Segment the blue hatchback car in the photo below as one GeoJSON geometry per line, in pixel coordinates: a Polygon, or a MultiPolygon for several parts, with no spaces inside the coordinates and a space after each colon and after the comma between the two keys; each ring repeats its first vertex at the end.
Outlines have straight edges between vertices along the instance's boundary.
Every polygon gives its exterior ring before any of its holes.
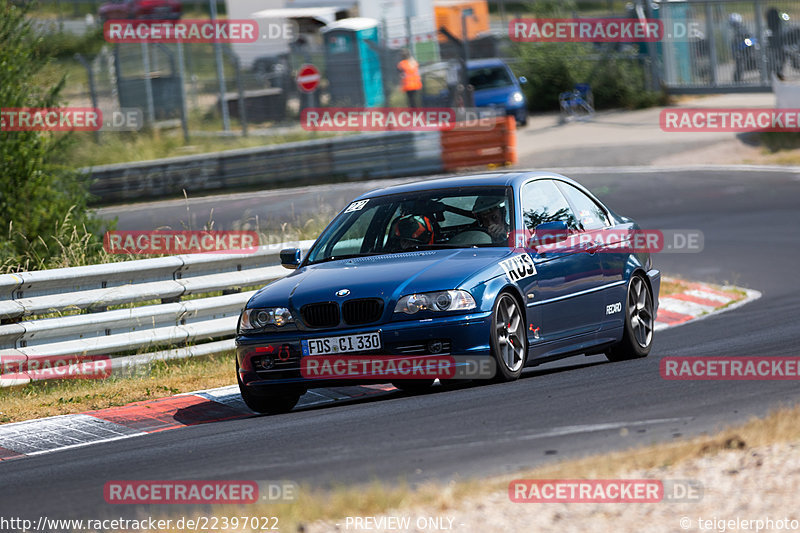
{"type": "MultiPolygon", "coordinates": [[[[260,289],[247,303],[237,326],[236,374],[244,402],[258,413],[288,412],[309,388],[330,386],[333,382],[303,377],[301,366],[310,357],[335,353],[341,356],[371,354],[404,358],[448,354],[493,360],[496,381],[518,379],[524,367],[578,354],[604,354],[613,361],[644,357],[651,350],[661,276],[647,251],[625,249],[582,237],[603,232],[639,232],[637,223],[610,210],[581,185],[563,176],[547,172],[500,172],[415,182],[372,191],[355,199],[332,221],[304,256],[298,248],[281,251],[281,264],[294,272],[260,289]],[[551,242],[567,239],[580,244],[557,249],[551,242]]],[[[399,389],[418,390],[434,384],[434,379],[393,381],[399,389]]]]}
{"type": "Polygon", "coordinates": [[[467,66],[469,82],[474,88],[474,102],[476,107],[493,107],[505,109],[507,115],[513,115],[518,125],[523,126],[527,124],[528,116],[527,103],[520,84],[528,81],[523,77],[518,79],[504,61],[495,58],[468,61],[467,66]]]}

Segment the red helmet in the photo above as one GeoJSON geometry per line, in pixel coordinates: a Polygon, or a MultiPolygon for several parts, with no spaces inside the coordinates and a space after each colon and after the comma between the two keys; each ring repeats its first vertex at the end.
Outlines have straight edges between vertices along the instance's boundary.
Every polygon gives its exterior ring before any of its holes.
{"type": "Polygon", "coordinates": [[[434,228],[432,222],[427,216],[415,215],[406,215],[396,220],[393,224],[391,234],[397,238],[413,241],[422,244],[434,244],[434,228]]]}

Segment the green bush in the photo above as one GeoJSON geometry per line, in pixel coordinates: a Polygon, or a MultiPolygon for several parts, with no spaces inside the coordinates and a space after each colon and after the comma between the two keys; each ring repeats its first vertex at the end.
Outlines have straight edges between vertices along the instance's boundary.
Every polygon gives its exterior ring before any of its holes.
{"type": "Polygon", "coordinates": [[[570,58],[579,52],[580,45],[561,43],[545,43],[534,45],[527,43],[523,43],[517,48],[520,60],[515,69],[517,75],[525,76],[529,82],[523,86],[530,110],[539,111],[559,109],[558,97],[561,92],[572,89],[577,81],[575,76],[581,69],[581,65],[577,64],[570,58]]]}
{"type": "Polygon", "coordinates": [[[633,52],[620,52],[608,53],[597,50],[591,44],[579,43],[521,43],[515,48],[518,61],[515,70],[518,75],[526,76],[529,82],[524,88],[530,109],[534,111],[559,110],[558,95],[562,92],[572,90],[576,83],[587,83],[592,87],[596,109],[617,108],[641,108],[665,103],[665,97],[662,92],[649,90],[646,81],[646,71],[639,57],[633,52]]]}
{"type": "MultiPolygon", "coordinates": [[[[75,253],[65,238],[79,244],[89,259],[96,253],[100,223],[89,215],[87,204],[89,199],[88,186],[85,176],[56,162],[67,150],[71,140],[70,135],[38,131],[20,132],[0,131],[0,265],[6,270],[17,268],[41,268],[52,265],[63,265],[64,257],[75,253]],[[83,235],[91,235],[82,241],[83,235]]],[[[42,53],[42,38],[36,34],[26,16],[26,8],[16,6],[9,0],[0,0],[0,102],[4,108],[33,107],[59,107],[64,80],[44,88],[36,83],[50,57],[42,53]]]]}
{"type": "Polygon", "coordinates": [[[51,57],[55,59],[72,59],[77,52],[87,57],[91,57],[97,54],[105,43],[101,26],[88,31],[83,35],[78,35],[68,32],[48,33],[41,36],[35,49],[39,55],[45,57],[51,57]]]}

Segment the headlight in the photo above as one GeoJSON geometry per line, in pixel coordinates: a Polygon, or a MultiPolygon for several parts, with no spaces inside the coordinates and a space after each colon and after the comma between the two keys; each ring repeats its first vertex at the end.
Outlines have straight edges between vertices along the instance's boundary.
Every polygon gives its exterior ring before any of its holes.
{"type": "Polygon", "coordinates": [[[276,307],[274,308],[268,308],[246,309],[242,312],[239,328],[239,332],[262,329],[267,326],[274,326],[281,327],[290,323],[294,323],[294,320],[289,309],[282,307],[276,307]]]}
{"type": "Polygon", "coordinates": [[[522,103],[524,98],[521,92],[517,91],[511,94],[509,99],[510,103],[522,103]]]}
{"type": "Polygon", "coordinates": [[[450,290],[444,291],[414,294],[404,296],[400,298],[394,310],[394,314],[402,312],[411,315],[423,310],[436,311],[451,311],[468,310],[476,308],[476,304],[474,299],[469,292],[462,290],[450,290]]]}

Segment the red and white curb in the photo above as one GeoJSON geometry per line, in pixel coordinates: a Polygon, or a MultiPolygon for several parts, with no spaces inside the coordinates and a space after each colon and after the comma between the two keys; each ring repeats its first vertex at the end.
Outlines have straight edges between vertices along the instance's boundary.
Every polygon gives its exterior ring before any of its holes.
{"type": "MultiPolygon", "coordinates": [[[[0,461],[48,453],[56,451],[145,435],[200,424],[245,418],[255,415],[242,401],[238,386],[234,385],[140,402],[78,414],[62,415],[40,419],[0,425],[0,461]]],[[[396,390],[392,385],[375,385],[353,386],[311,390],[301,398],[298,407],[305,407],[379,395],[396,390]]]]}
{"type": "Polygon", "coordinates": [[[655,327],[656,331],[702,319],[715,314],[737,308],[761,297],[761,292],[754,290],[731,286],[713,286],[708,284],[688,282],[667,277],[663,277],[662,282],[677,282],[688,287],[682,292],[659,297],[659,305],[655,327]]]}
{"type": "MultiPolygon", "coordinates": [[[[255,414],[243,403],[237,385],[200,391],[77,414],[56,416],[47,418],[0,425],[0,461],[48,453],[105,442],[136,437],[198,424],[246,418],[255,414]]],[[[761,296],[758,291],[731,287],[713,287],[705,284],[681,282],[689,288],[682,293],[660,297],[655,329],[660,330],[680,325],[740,306],[761,296]]],[[[397,390],[392,385],[378,385],[356,386],[311,390],[300,399],[299,408],[385,394],[397,390]]],[[[664,281],[677,281],[665,277],[664,281]]]]}

